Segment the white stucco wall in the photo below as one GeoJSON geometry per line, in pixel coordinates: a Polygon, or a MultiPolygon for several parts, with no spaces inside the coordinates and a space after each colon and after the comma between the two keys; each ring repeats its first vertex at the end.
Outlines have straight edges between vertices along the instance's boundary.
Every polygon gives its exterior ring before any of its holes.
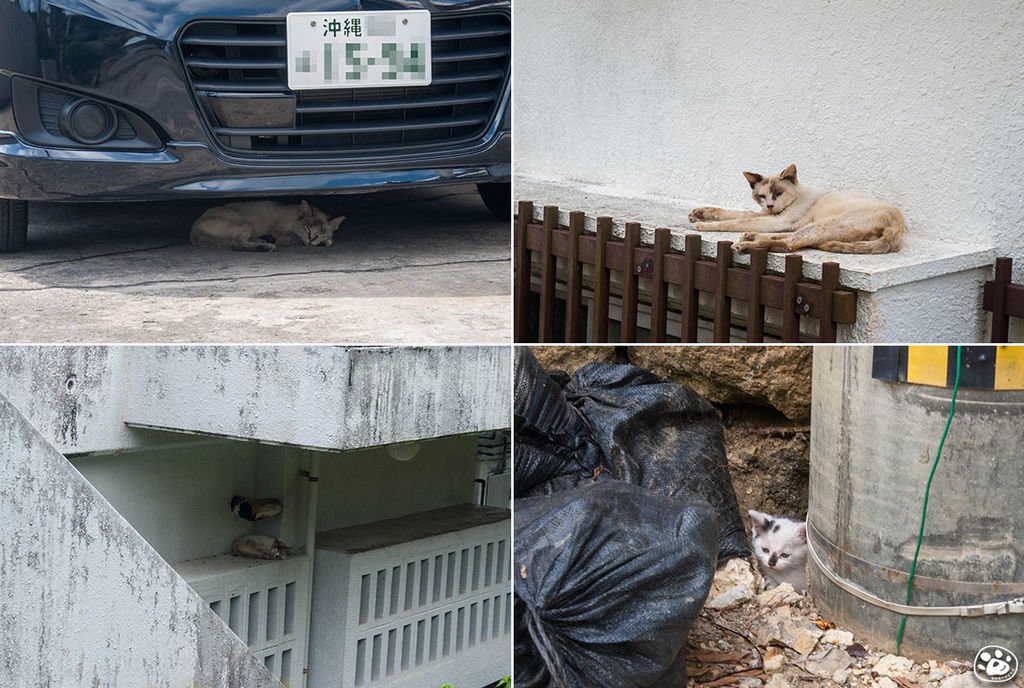
{"type": "Polygon", "coordinates": [[[64,458],[58,450],[6,399],[0,394],[0,444],[4,454],[0,466],[0,676],[3,686],[148,686],[154,688],[201,686],[205,688],[268,688],[281,685],[126,520],[64,458]]]}
{"type": "Polygon", "coordinates": [[[825,187],[858,189],[895,202],[904,209],[911,234],[996,246],[996,254],[1014,256],[1017,282],[1024,280],[1024,145],[1024,2],[1005,0],[976,3],[916,0],[900,3],[773,3],[757,0],[717,3],[671,0],[630,3],[584,0],[563,0],[556,9],[543,0],[517,0],[515,18],[516,174],[609,187],[624,195],[664,195],[695,203],[747,208],[752,204],[741,170],[775,173],[795,161],[805,182],[825,187]]]}

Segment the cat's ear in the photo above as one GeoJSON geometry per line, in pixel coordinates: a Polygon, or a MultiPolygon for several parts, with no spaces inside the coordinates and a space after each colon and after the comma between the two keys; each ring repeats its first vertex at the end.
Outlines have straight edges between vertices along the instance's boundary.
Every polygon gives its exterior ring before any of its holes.
{"type": "Polygon", "coordinates": [[[780,179],[787,180],[795,184],[797,183],[797,172],[795,164],[791,164],[786,167],[780,175],[780,179]]]}
{"type": "Polygon", "coordinates": [[[307,201],[303,200],[300,204],[299,209],[300,215],[304,217],[312,217],[313,213],[312,208],[307,201]]]}
{"type": "Polygon", "coordinates": [[[765,532],[770,526],[772,522],[772,518],[768,514],[754,510],[748,510],[748,514],[750,518],[752,529],[755,533],[765,532]]]}
{"type": "Polygon", "coordinates": [[[332,232],[337,230],[340,225],[346,218],[345,216],[339,216],[335,218],[328,221],[328,227],[332,232]]]}
{"type": "Polygon", "coordinates": [[[805,545],[807,542],[807,537],[806,522],[801,522],[796,528],[796,534],[805,545]]]}
{"type": "Polygon", "coordinates": [[[746,179],[752,188],[759,182],[763,180],[763,176],[759,174],[747,171],[744,171],[743,174],[746,179]]]}

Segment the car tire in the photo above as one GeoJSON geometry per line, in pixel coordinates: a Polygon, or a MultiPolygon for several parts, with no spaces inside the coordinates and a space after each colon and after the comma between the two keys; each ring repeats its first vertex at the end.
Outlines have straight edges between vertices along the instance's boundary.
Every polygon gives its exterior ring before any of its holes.
{"type": "Polygon", "coordinates": [[[477,185],[478,190],[484,203],[488,209],[495,217],[505,220],[510,219],[512,215],[511,182],[505,183],[486,183],[477,185]]]}
{"type": "Polygon", "coordinates": [[[28,203],[23,201],[0,199],[0,253],[8,253],[22,250],[26,246],[28,222],[28,203]]]}

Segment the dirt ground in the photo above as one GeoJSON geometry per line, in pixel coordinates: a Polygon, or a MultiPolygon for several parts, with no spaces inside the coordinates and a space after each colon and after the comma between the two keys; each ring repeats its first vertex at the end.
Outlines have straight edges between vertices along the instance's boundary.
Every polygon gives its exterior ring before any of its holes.
{"type": "Polygon", "coordinates": [[[745,521],[747,509],[754,509],[775,515],[782,515],[802,520],[807,515],[810,429],[806,422],[789,420],[773,409],[748,405],[720,406],[723,416],[727,456],[734,487],[745,521]]]}

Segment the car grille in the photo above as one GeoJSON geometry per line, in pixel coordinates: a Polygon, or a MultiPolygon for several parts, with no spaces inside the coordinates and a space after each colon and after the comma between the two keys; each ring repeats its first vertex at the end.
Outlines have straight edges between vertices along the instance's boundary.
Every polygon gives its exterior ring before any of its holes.
{"type": "Polygon", "coordinates": [[[506,14],[480,13],[432,18],[432,83],[428,86],[321,90],[294,92],[287,87],[285,21],[200,21],[189,24],[178,41],[185,69],[202,112],[221,146],[232,151],[259,154],[317,154],[373,157],[422,150],[456,150],[473,146],[482,140],[496,116],[508,80],[510,60],[510,22],[506,14]]]}

